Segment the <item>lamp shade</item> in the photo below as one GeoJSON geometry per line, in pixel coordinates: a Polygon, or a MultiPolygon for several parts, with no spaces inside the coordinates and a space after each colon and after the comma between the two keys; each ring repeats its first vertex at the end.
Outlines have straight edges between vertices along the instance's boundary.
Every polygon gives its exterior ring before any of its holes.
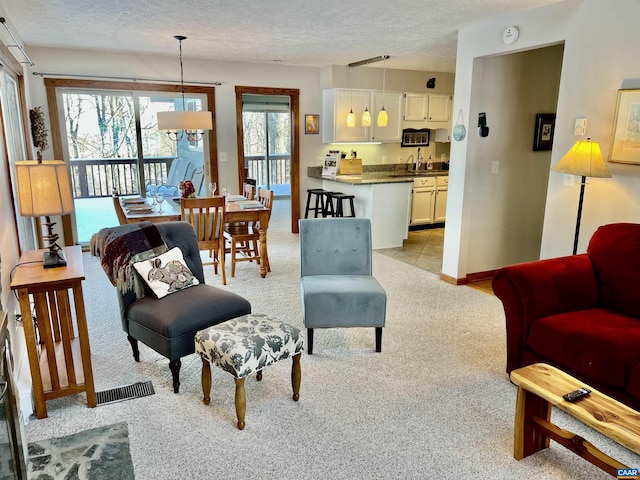
{"type": "Polygon", "coordinates": [[[366,107],[364,112],[362,116],[361,123],[363,127],[367,127],[371,126],[371,116],[369,111],[367,107],[366,107]]]}
{"type": "Polygon", "coordinates": [[[200,130],[211,130],[213,126],[212,119],[212,115],[210,111],[167,111],[167,112],[157,112],[158,130],[172,131],[185,130],[191,131],[200,130]]]}
{"type": "Polygon", "coordinates": [[[386,111],[383,106],[379,113],[377,119],[377,125],[381,127],[386,127],[388,123],[388,116],[386,111]]]}
{"type": "Polygon", "coordinates": [[[68,214],[73,211],[74,204],[68,175],[67,166],[62,160],[46,160],[41,162],[33,160],[15,162],[19,207],[20,215],[33,217],[68,214]]]}
{"type": "Polygon", "coordinates": [[[356,124],[355,114],[354,114],[352,108],[347,116],[346,122],[346,126],[350,128],[354,128],[356,124]]]}
{"type": "Polygon", "coordinates": [[[560,160],[551,170],[564,173],[581,176],[588,177],[610,178],[612,177],[607,168],[602,155],[599,143],[588,139],[586,140],[578,140],[575,144],[560,160]]]}

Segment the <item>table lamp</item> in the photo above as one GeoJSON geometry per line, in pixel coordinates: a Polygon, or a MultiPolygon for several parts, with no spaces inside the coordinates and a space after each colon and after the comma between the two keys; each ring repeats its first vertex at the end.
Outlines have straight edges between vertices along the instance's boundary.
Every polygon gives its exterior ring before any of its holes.
{"type": "Polygon", "coordinates": [[[44,238],[49,242],[48,249],[43,256],[44,268],[61,267],[67,264],[63,251],[56,243],[59,237],[57,233],[53,234],[53,227],[55,223],[50,220],[50,215],[64,215],[73,211],[73,201],[66,164],[59,160],[28,160],[15,162],[20,215],[25,216],[36,217],[45,216],[48,233],[44,238]]]}
{"type": "Polygon", "coordinates": [[[602,156],[599,143],[588,138],[585,140],[579,140],[575,144],[560,160],[551,170],[568,174],[577,175],[581,176],[581,184],[576,225],[573,250],[573,254],[576,255],[578,242],[582,211],[585,187],[586,183],[586,177],[611,178],[612,176],[609,172],[602,156]]]}

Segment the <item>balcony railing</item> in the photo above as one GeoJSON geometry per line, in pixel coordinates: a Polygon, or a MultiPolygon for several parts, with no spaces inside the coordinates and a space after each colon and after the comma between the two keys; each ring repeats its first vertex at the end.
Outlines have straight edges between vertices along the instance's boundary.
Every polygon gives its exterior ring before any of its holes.
{"type": "Polygon", "coordinates": [[[245,155],[245,159],[248,169],[248,177],[256,180],[257,185],[283,185],[290,184],[290,154],[285,154],[281,155],[269,155],[269,163],[265,162],[265,155],[245,155]],[[270,175],[268,175],[268,168],[270,171],[270,175]]]}
{"type": "MultiPolygon", "coordinates": [[[[78,159],[70,161],[70,165],[72,181],[72,187],[74,198],[90,198],[111,196],[116,190],[120,195],[140,194],[137,159],[133,158],[118,158],[116,159],[78,159]]],[[[147,183],[162,184],[166,183],[169,169],[174,157],[155,157],[144,159],[144,176],[147,183]]]]}
{"type": "MultiPolygon", "coordinates": [[[[121,195],[140,194],[137,159],[132,157],[111,159],[76,159],[70,161],[73,194],[75,198],[91,198],[111,196],[116,191],[121,195]]],[[[248,177],[256,180],[258,185],[290,185],[290,154],[270,155],[268,165],[263,155],[244,156],[248,166],[248,177]]],[[[144,177],[147,183],[159,185],[166,184],[171,163],[176,157],[154,157],[145,159],[144,166],[144,177]]]]}

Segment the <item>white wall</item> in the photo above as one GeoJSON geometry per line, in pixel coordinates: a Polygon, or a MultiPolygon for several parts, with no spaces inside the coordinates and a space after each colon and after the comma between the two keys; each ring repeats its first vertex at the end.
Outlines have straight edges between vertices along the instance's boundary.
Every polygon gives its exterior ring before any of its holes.
{"type": "MultiPolygon", "coordinates": [[[[483,65],[475,75],[480,75],[478,110],[486,114],[490,129],[488,137],[478,138],[474,127],[469,130],[476,147],[467,154],[467,173],[473,180],[468,196],[482,200],[470,204],[470,231],[474,240],[469,243],[467,272],[476,273],[491,270],[497,264],[511,264],[539,258],[551,155],[550,151],[532,151],[536,113],[555,113],[562,58],[562,45],[480,59],[483,65]],[[493,173],[494,162],[498,162],[498,171],[493,173]]],[[[471,116],[470,123],[477,124],[476,117],[471,116]]]]}
{"type": "MultiPolygon", "coordinates": [[[[509,259],[497,254],[490,263],[478,265],[475,252],[490,248],[493,234],[479,235],[474,231],[473,206],[487,201],[487,192],[475,195],[485,178],[474,176],[473,160],[477,157],[478,140],[475,132],[478,112],[495,108],[497,100],[485,105],[476,93],[481,92],[483,58],[508,53],[528,50],[565,42],[557,109],[556,128],[551,164],[555,164],[579,137],[572,135],[575,117],[588,117],[587,135],[601,142],[603,152],[608,152],[617,92],[624,79],[640,77],[640,65],[634,60],[640,47],[640,32],[635,22],[640,15],[640,3],[633,0],[618,0],[614,4],[597,0],[568,0],[557,4],[497,17],[461,30],[459,36],[453,116],[462,109],[468,131],[466,139],[452,144],[448,203],[443,265],[443,274],[461,280],[476,267],[484,271],[508,264],[509,259]],[[509,47],[502,42],[502,31],[511,24],[520,27],[520,39],[509,47]]],[[[600,224],[624,221],[637,222],[640,217],[640,167],[609,163],[613,179],[591,179],[586,193],[579,251],[584,251],[591,234],[600,224]]],[[[564,187],[562,174],[551,172],[549,177],[540,256],[544,258],[571,254],[579,187],[564,187]]],[[[485,219],[496,228],[505,228],[505,217],[500,207],[487,212],[485,219]]]]}

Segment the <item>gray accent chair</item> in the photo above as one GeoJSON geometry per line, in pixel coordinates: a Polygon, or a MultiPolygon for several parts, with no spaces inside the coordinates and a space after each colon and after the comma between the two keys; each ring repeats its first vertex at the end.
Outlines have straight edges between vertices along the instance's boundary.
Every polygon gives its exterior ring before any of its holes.
{"type": "Polygon", "coordinates": [[[238,295],[204,283],[204,274],[197,237],[191,225],[186,222],[165,222],[156,225],[168,249],[180,247],[187,265],[200,284],[171,294],[160,299],[150,292],[138,300],[132,290],[124,295],[118,290],[117,294],[120,307],[122,327],[127,334],[136,363],[140,360],[138,340],[168,359],[173,381],[174,394],[179,392],[179,373],[181,365],[181,357],[195,353],[195,344],[194,337],[196,332],[251,312],[251,303],[238,295]]]}
{"type": "Polygon", "coordinates": [[[301,264],[301,294],[304,324],[307,329],[307,352],[312,355],[313,347],[313,333],[315,328],[361,327],[375,327],[376,351],[381,352],[382,330],[385,324],[386,310],[386,292],[372,275],[372,249],[370,220],[366,218],[314,218],[299,220],[301,264]]]}

